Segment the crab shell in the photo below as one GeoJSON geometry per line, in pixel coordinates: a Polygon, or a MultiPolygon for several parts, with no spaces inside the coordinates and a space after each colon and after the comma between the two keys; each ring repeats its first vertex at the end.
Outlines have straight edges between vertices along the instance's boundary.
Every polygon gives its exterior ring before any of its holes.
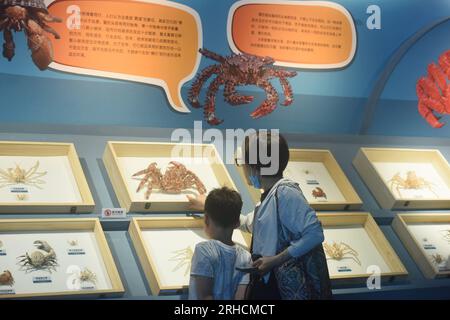
{"type": "Polygon", "coordinates": [[[35,267],[40,267],[45,264],[46,260],[46,259],[45,255],[41,252],[37,251],[34,251],[28,256],[30,264],[35,267]]]}
{"type": "Polygon", "coordinates": [[[27,8],[33,8],[43,12],[48,13],[48,12],[47,8],[43,0],[0,0],[0,6],[5,7],[15,6],[19,6],[27,8]]]}

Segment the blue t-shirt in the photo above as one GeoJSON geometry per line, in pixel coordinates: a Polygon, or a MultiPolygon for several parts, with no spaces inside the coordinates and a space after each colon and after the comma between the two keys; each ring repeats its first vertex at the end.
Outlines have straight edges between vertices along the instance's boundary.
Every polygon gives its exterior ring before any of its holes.
{"type": "Polygon", "coordinates": [[[198,300],[196,289],[196,276],[200,276],[204,277],[213,278],[214,282],[213,291],[213,296],[215,300],[230,300],[234,299],[238,286],[249,283],[249,275],[235,269],[238,267],[248,267],[251,263],[251,256],[249,252],[241,246],[236,244],[232,246],[227,245],[217,240],[209,240],[197,244],[192,258],[189,289],[189,300],[198,300]]]}

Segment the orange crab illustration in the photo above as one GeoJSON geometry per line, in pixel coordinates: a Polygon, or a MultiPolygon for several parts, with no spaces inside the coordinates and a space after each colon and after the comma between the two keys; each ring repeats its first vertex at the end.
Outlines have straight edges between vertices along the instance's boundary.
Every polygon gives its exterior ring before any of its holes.
{"type": "Polygon", "coordinates": [[[417,83],[416,88],[418,99],[418,110],[422,117],[434,128],[440,128],[446,124],[438,120],[442,117],[435,114],[450,114],[450,85],[448,81],[450,78],[450,50],[446,50],[438,59],[438,64],[432,63],[428,65],[428,72],[427,76],[420,78],[417,83]]]}

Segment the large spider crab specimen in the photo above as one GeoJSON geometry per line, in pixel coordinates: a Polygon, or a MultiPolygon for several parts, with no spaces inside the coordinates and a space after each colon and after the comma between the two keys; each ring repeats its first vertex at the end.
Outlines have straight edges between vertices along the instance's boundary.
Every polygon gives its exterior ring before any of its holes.
{"type": "Polygon", "coordinates": [[[406,171],[406,178],[401,177],[400,173],[396,173],[388,182],[390,186],[391,190],[395,190],[399,196],[399,197],[403,197],[400,190],[414,190],[427,189],[433,193],[437,198],[438,196],[433,189],[433,183],[428,181],[424,178],[417,176],[416,171],[406,171]]]}
{"type": "Polygon", "coordinates": [[[39,164],[38,160],[35,165],[30,168],[31,169],[26,170],[22,168],[18,165],[14,168],[9,168],[5,170],[0,169],[0,188],[13,185],[22,184],[36,187],[42,189],[40,185],[45,184],[45,180],[39,179],[47,174],[47,172],[38,172],[39,164]]]}
{"type": "Polygon", "coordinates": [[[10,61],[11,61],[15,54],[15,46],[12,31],[19,32],[23,30],[27,38],[27,44],[32,53],[32,59],[36,66],[41,70],[45,70],[53,59],[53,50],[51,42],[45,32],[51,33],[57,39],[61,38],[54,29],[47,25],[48,22],[62,22],[62,20],[49,14],[43,0],[0,0],[0,32],[3,31],[4,38],[3,51],[3,56],[10,61]]]}
{"type": "Polygon", "coordinates": [[[325,252],[328,257],[327,260],[332,259],[330,260],[335,260],[340,261],[346,259],[350,259],[357,263],[359,265],[361,265],[361,262],[358,257],[359,255],[356,250],[352,248],[347,244],[343,242],[338,243],[334,242],[331,245],[325,242],[323,245],[324,249],[325,252]]]}
{"type": "Polygon", "coordinates": [[[194,172],[188,169],[182,164],[175,161],[171,161],[167,169],[163,175],[155,162],[152,163],[145,169],[133,174],[133,177],[144,176],[140,179],[141,181],[136,191],[137,193],[145,187],[146,187],[145,198],[149,199],[153,189],[159,189],[164,192],[169,193],[181,193],[184,189],[196,188],[200,194],[206,194],[206,189],[204,185],[194,172]]]}
{"type": "Polygon", "coordinates": [[[287,71],[273,66],[274,60],[270,57],[262,57],[246,54],[233,54],[225,57],[203,48],[198,51],[206,57],[219,62],[219,64],[211,65],[200,72],[191,87],[188,98],[192,106],[196,108],[201,107],[199,100],[199,96],[201,89],[204,84],[213,74],[217,77],[212,81],[207,90],[206,99],[204,106],[204,114],[205,118],[210,125],[219,125],[223,120],[216,118],[215,111],[215,96],[220,86],[224,84],[224,99],[233,106],[252,102],[255,97],[241,95],[236,92],[236,86],[247,85],[255,85],[265,90],[267,96],[265,101],[250,114],[254,118],[258,118],[266,115],[270,113],[276,108],[279,98],[278,93],[269,81],[271,78],[278,78],[284,91],[285,99],[282,105],[287,106],[293,102],[293,94],[292,89],[287,79],[297,75],[296,71],[287,71]]]}
{"type": "Polygon", "coordinates": [[[441,128],[445,123],[439,121],[440,117],[436,117],[435,113],[446,114],[450,114],[450,83],[446,80],[450,80],[450,50],[446,50],[438,59],[438,64],[432,63],[428,65],[428,75],[419,79],[416,86],[416,90],[418,98],[418,109],[423,118],[434,128],[441,128]]]}
{"type": "Polygon", "coordinates": [[[56,271],[56,266],[58,266],[56,254],[53,248],[45,241],[41,240],[37,240],[32,244],[40,251],[34,251],[29,254],[28,252],[23,255],[18,257],[19,261],[18,263],[23,271],[24,269],[26,273],[41,270],[45,270],[49,272],[56,271]]]}

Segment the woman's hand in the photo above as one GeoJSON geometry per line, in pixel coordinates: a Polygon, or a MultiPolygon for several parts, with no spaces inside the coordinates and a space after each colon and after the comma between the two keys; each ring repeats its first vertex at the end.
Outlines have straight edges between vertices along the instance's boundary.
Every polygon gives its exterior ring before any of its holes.
{"type": "Polygon", "coordinates": [[[271,271],[274,268],[279,266],[291,258],[291,257],[287,249],[275,256],[270,256],[262,257],[253,262],[253,266],[258,268],[259,273],[260,275],[264,275],[271,271]]]}
{"type": "Polygon", "coordinates": [[[189,208],[195,211],[203,212],[204,211],[206,196],[206,194],[200,194],[196,196],[188,195],[187,194],[187,199],[188,199],[190,203],[189,208]]]}

